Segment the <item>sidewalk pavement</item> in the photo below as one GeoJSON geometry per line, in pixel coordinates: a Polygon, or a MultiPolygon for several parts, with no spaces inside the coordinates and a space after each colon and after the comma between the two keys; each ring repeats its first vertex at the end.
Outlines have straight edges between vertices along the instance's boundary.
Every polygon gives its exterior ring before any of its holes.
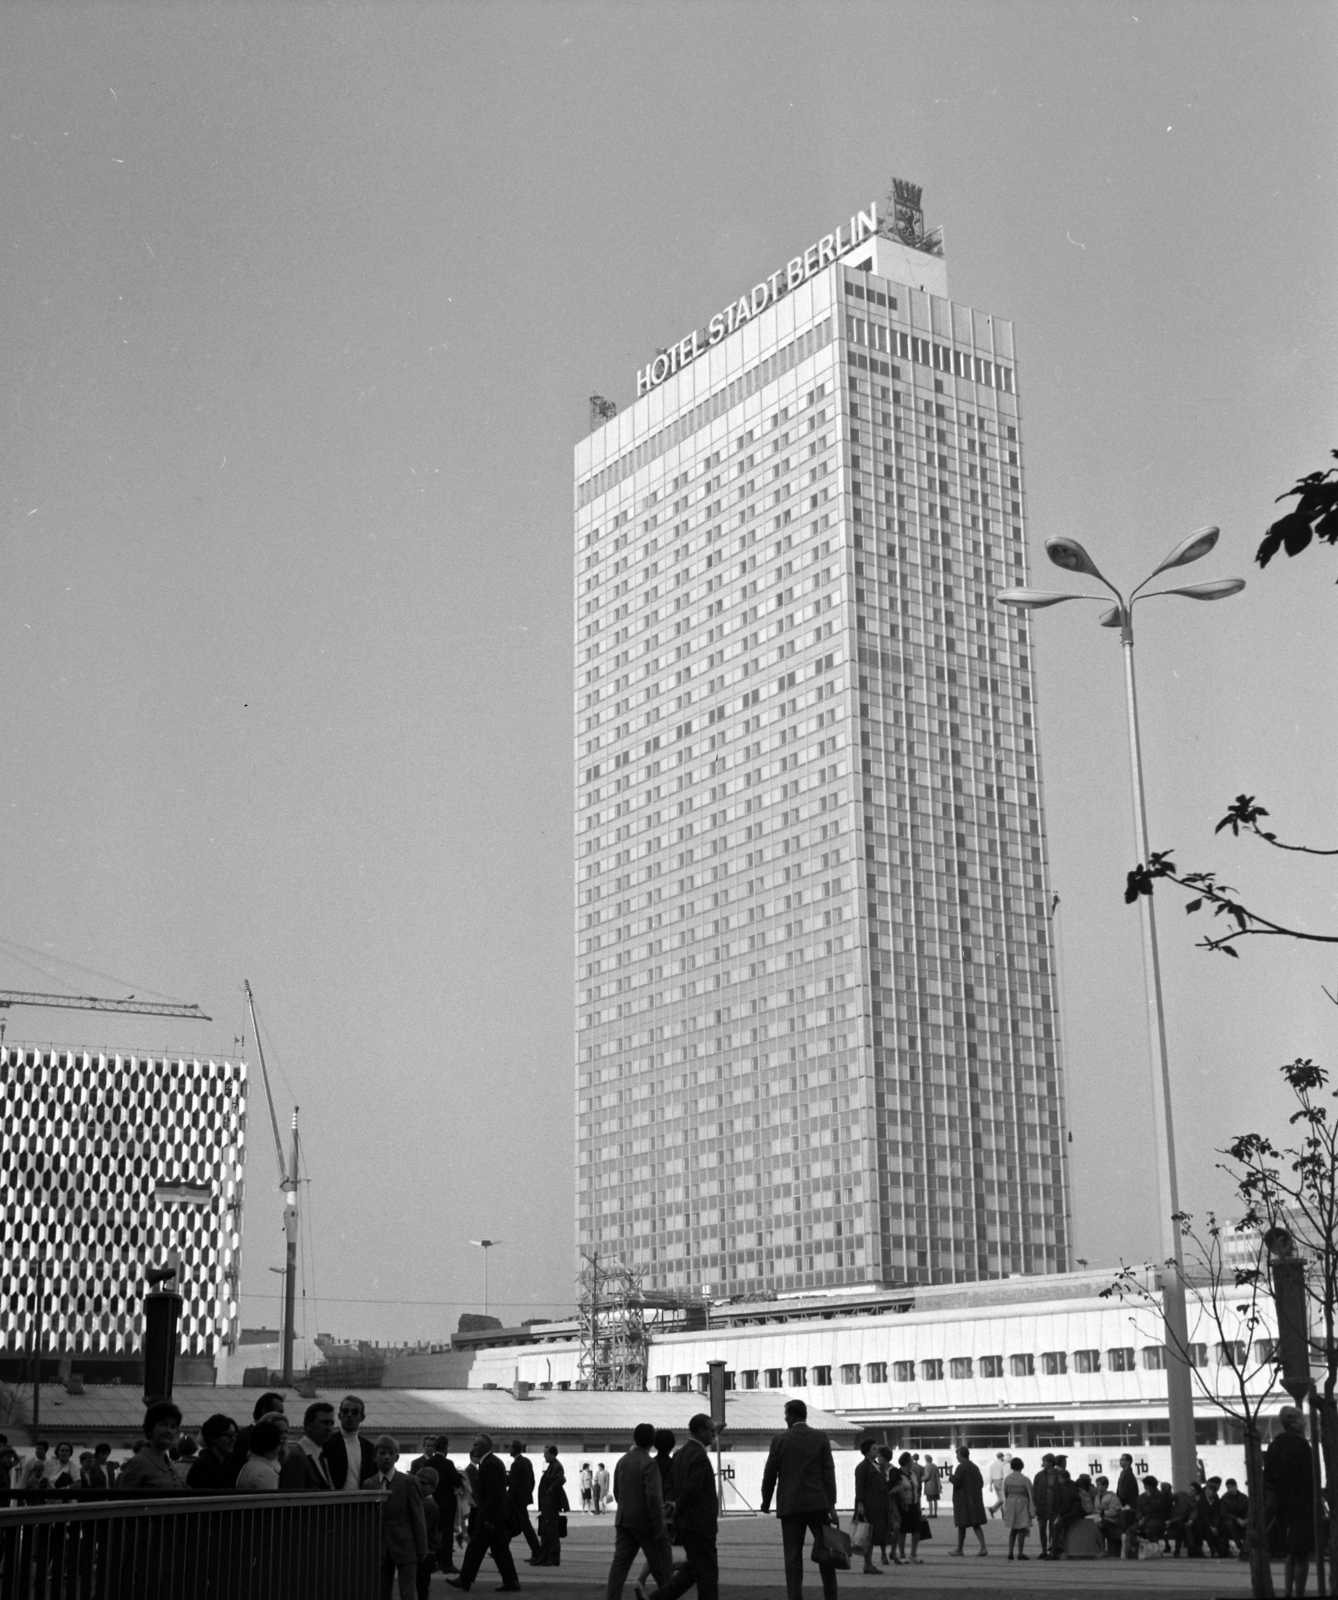
{"type": "MultiPolygon", "coordinates": [[[[1112,1600],[1123,1594],[1139,1600],[1239,1600],[1249,1594],[1248,1566],[1238,1560],[1167,1558],[1152,1561],[1106,1560],[1041,1562],[1035,1559],[1035,1533],[1029,1540],[1031,1561],[1021,1564],[1006,1561],[1007,1535],[997,1523],[987,1525],[987,1558],[973,1555],[974,1536],[968,1533],[967,1555],[960,1559],[946,1553],[955,1547],[955,1533],[950,1518],[932,1520],[933,1538],[921,1546],[922,1566],[887,1566],[878,1577],[853,1570],[837,1575],[841,1594],[864,1600],[920,1595],[951,1596],[953,1600],[1028,1600],[1038,1595],[1060,1600],[1112,1600]]],[[[575,1600],[576,1594],[603,1594],[613,1545],[612,1518],[571,1514],[561,1567],[533,1569],[523,1563],[524,1545],[514,1545],[522,1587],[531,1600],[575,1600]]],[[[785,1600],[780,1533],[775,1517],[729,1517],[722,1523],[719,1540],[721,1590],[747,1589],[747,1600],[785,1600]]],[[[472,1593],[490,1598],[499,1581],[487,1557],[472,1593]]],[[[806,1555],[805,1600],[821,1600],[820,1574],[806,1555]]],[[[440,1575],[434,1575],[431,1600],[444,1600],[449,1592],[440,1575]]],[[[635,1600],[630,1579],[623,1600],[635,1600]]],[[[1281,1592],[1280,1563],[1274,1575],[1281,1592]]]]}

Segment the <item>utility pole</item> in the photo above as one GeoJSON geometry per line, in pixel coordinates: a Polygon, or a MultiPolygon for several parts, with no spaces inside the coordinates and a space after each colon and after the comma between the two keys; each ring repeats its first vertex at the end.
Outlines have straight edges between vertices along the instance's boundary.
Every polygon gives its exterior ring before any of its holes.
{"type": "Polygon", "coordinates": [[[501,1240],[484,1238],[479,1240],[471,1240],[470,1243],[483,1249],[484,1255],[484,1312],[485,1318],[489,1313],[489,1288],[488,1269],[489,1255],[491,1248],[501,1243],[501,1240]]]}
{"type": "Polygon", "coordinates": [[[717,1492],[718,1511],[724,1512],[724,1484],[721,1454],[721,1435],[725,1429],[727,1417],[727,1406],[725,1380],[726,1362],[722,1359],[708,1360],[708,1387],[711,1415],[715,1437],[717,1492]]]}
{"type": "Polygon", "coordinates": [[[34,1350],[32,1369],[33,1375],[32,1428],[35,1439],[40,1429],[41,1366],[43,1335],[44,1283],[44,1262],[39,1254],[35,1264],[33,1328],[34,1350]]]}
{"type": "Polygon", "coordinates": [[[292,1386],[294,1379],[295,1306],[298,1238],[298,1186],[299,1156],[298,1107],[294,1107],[291,1131],[291,1160],[286,1180],[285,1205],[286,1254],[283,1341],[283,1383],[286,1388],[292,1386]]]}

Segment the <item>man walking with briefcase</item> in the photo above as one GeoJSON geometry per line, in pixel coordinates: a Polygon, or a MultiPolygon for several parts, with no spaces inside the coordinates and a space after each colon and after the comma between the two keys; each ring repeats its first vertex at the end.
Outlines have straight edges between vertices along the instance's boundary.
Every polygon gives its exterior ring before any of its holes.
{"type": "MultiPolygon", "coordinates": [[[[820,1569],[824,1600],[837,1600],[836,1561],[821,1558],[828,1526],[836,1528],[836,1479],[830,1441],[826,1433],[808,1427],[806,1404],[794,1398],[785,1405],[786,1432],[773,1438],[762,1481],[761,1512],[767,1514],[775,1494],[777,1514],[782,1524],[787,1600],[802,1600],[804,1530],[811,1532],[815,1557],[820,1569]]],[[[842,1560],[848,1566],[848,1553],[842,1560]]]]}

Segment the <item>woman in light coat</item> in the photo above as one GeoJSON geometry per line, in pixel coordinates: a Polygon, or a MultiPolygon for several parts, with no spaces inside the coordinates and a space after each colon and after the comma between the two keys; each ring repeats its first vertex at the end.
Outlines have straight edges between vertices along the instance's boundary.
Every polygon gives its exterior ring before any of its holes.
{"type": "Polygon", "coordinates": [[[1004,1500],[1001,1523],[1009,1530],[1008,1560],[1029,1560],[1023,1548],[1035,1514],[1031,1482],[1023,1470],[1023,1460],[1014,1457],[1010,1463],[1010,1471],[1004,1478],[1002,1486],[1004,1500]]]}

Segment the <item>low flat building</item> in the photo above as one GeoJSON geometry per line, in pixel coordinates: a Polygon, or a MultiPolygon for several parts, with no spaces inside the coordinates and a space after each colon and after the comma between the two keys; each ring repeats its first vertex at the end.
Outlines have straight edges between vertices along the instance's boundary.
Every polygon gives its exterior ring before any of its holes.
{"type": "MultiPolygon", "coordinates": [[[[657,1332],[649,1349],[646,1383],[658,1395],[688,1396],[701,1390],[709,1360],[722,1359],[735,1396],[797,1394],[809,1404],[900,1449],[940,1454],[964,1442],[977,1451],[1022,1451],[1030,1470],[1044,1450],[1068,1451],[1092,1472],[1108,1471],[1125,1449],[1163,1477],[1170,1473],[1164,1349],[1158,1311],[1103,1296],[1113,1276],[1109,1270],[943,1285],[859,1289],[716,1304],[706,1329],[657,1332]]],[[[538,1389],[569,1387],[577,1382],[580,1347],[574,1323],[553,1323],[520,1330],[515,1343],[470,1351],[469,1386],[531,1384],[538,1389]]],[[[1206,1395],[1232,1397],[1237,1383],[1221,1334],[1191,1297],[1191,1346],[1196,1369],[1197,1436],[1206,1469],[1240,1477],[1244,1471],[1239,1429],[1206,1395]]],[[[1269,1362],[1273,1333],[1270,1303],[1259,1306],[1263,1322],[1245,1338],[1252,1397],[1267,1397],[1270,1412],[1285,1401],[1269,1362]]],[[[433,1357],[415,1362],[415,1383],[426,1388],[434,1381],[433,1357]]],[[[459,1381],[459,1353],[449,1376],[459,1381]]]]}
{"type": "MultiPolygon", "coordinates": [[[[583,1452],[615,1458],[629,1448],[634,1427],[645,1420],[686,1437],[690,1416],[709,1407],[702,1396],[691,1392],[666,1394],[577,1391],[521,1391],[521,1398],[506,1390],[364,1390],[367,1436],[392,1433],[405,1451],[417,1454],[424,1436],[450,1436],[453,1454],[463,1465],[475,1435],[488,1432],[501,1452],[517,1437],[536,1455],[552,1443],[566,1456],[583,1452]]],[[[43,1392],[41,1435],[54,1444],[62,1440],[90,1447],[103,1440],[122,1447],[139,1435],[144,1413],[142,1397],[129,1386],[89,1387],[77,1395],[50,1388],[43,1392]]],[[[730,1395],[726,1450],[764,1452],[772,1437],[783,1428],[787,1394],[730,1395]]],[[[261,1391],[254,1387],[185,1385],[173,1391],[188,1430],[195,1429],[211,1414],[223,1412],[241,1423],[248,1422],[261,1391]]],[[[836,1449],[853,1449],[856,1429],[853,1425],[814,1407],[810,1420],[830,1432],[836,1449]]],[[[345,1391],[331,1388],[306,1396],[288,1390],[285,1411],[296,1428],[308,1404],[323,1400],[337,1407],[345,1391]]]]}

